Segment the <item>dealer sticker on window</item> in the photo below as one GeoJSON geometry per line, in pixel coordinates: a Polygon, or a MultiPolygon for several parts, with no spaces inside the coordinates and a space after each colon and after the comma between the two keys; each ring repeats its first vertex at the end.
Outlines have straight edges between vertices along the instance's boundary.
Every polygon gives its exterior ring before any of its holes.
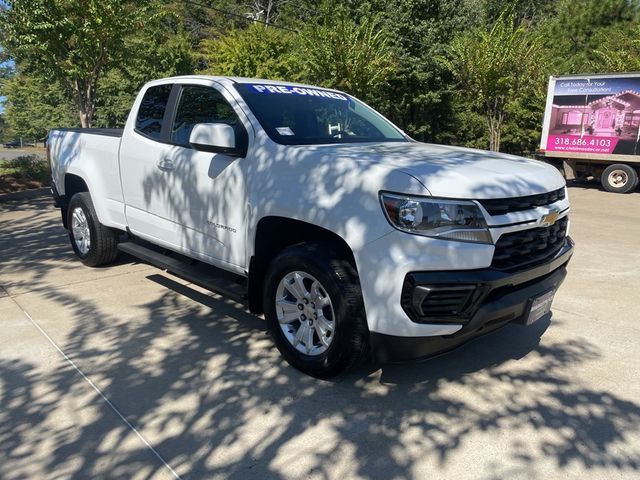
{"type": "Polygon", "coordinates": [[[276,130],[278,133],[279,134],[283,136],[293,136],[294,134],[290,127],[286,126],[287,127],[277,127],[276,130]]]}
{"type": "Polygon", "coordinates": [[[555,293],[555,289],[532,299],[531,307],[529,313],[526,323],[527,326],[532,324],[543,317],[551,311],[551,307],[554,297],[555,293]]]}

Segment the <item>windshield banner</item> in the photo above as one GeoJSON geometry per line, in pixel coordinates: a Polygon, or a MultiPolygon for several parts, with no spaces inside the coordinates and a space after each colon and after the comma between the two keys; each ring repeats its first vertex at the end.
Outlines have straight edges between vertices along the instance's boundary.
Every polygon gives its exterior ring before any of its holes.
{"type": "Polygon", "coordinates": [[[281,85],[255,84],[250,84],[251,88],[260,93],[275,94],[297,95],[304,96],[311,96],[328,98],[346,101],[349,99],[346,96],[338,93],[326,90],[304,87],[296,87],[281,85]]]}

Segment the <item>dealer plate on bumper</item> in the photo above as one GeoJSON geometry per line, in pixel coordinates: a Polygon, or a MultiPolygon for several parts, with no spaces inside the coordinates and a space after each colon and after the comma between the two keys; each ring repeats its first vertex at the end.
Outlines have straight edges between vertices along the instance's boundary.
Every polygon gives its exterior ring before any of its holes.
{"type": "Polygon", "coordinates": [[[554,297],[556,291],[553,289],[543,294],[538,296],[531,299],[531,305],[527,319],[525,325],[530,325],[537,321],[551,311],[551,307],[554,297]]]}

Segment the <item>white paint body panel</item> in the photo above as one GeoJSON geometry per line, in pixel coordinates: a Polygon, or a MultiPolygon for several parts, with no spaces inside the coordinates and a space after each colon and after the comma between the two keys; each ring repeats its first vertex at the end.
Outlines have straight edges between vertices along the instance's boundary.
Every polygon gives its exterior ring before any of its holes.
{"type": "Polygon", "coordinates": [[[195,144],[220,147],[225,148],[235,148],[235,131],[231,126],[224,124],[218,124],[212,123],[210,124],[197,124],[193,129],[190,135],[189,141],[191,144],[195,144]]]}
{"type": "Polygon", "coordinates": [[[54,130],[50,133],[48,141],[50,152],[52,175],[52,179],[59,193],[64,195],[64,175],[69,174],[77,175],[85,181],[92,195],[93,203],[101,223],[121,229],[126,228],[126,223],[118,162],[118,155],[120,144],[120,138],[116,137],[81,133],[73,131],[58,131],[54,130]]]}
{"type": "MultiPolygon", "coordinates": [[[[54,180],[59,192],[64,195],[64,174],[73,173],[86,180],[102,224],[122,229],[128,228],[144,239],[237,273],[246,274],[255,248],[254,240],[258,222],[265,217],[276,216],[301,220],[327,229],[342,237],[353,251],[360,277],[369,328],[373,332],[402,336],[425,336],[451,334],[460,329],[461,325],[414,324],[400,306],[400,293],[405,275],[412,271],[464,270],[485,268],[491,265],[494,246],[442,240],[403,233],[393,228],[382,213],[379,191],[462,199],[482,199],[534,195],[563,187],[565,181],[555,168],[544,163],[504,154],[412,142],[373,144],[301,146],[282,146],[269,138],[227,78],[194,76],[160,80],[146,85],[135,102],[122,139],[77,133],[52,131],[50,139],[54,180]],[[162,83],[190,83],[216,87],[236,110],[249,135],[248,155],[244,159],[203,152],[149,140],[134,131],[135,114],[146,88],[162,83]],[[173,167],[168,171],[157,168],[161,160],[169,160],[173,167]]],[[[522,224],[490,229],[495,242],[502,233],[534,227],[547,209],[534,209],[495,217],[484,214],[489,225],[522,224]]],[[[567,198],[554,205],[566,215],[570,206],[567,198]]]]}

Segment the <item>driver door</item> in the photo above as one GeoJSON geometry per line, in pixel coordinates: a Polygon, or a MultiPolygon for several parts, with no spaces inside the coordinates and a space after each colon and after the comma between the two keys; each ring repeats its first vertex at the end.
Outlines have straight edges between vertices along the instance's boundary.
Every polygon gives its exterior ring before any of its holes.
{"type": "Polygon", "coordinates": [[[190,133],[197,123],[225,123],[235,128],[237,145],[248,142],[247,128],[232,106],[236,102],[227,91],[213,82],[205,79],[192,83],[170,85],[148,95],[159,99],[147,102],[153,107],[141,107],[154,122],[144,120],[154,128],[148,133],[139,126],[123,142],[121,149],[121,168],[128,224],[132,232],[141,237],[179,252],[240,272],[246,267],[245,239],[247,208],[245,185],[245,159],[222,154],[197,151],[189,144],[190,133]]]}
{"type": "Polygon", "coordinates": [[[169,157],[173,160],[172,170],[166,173],[161,181],[167,187],[171,204],[169,220],[179,227],[178,241],[180,248],[190,253],[239,267],[245,267],[246,194],[245,187],[245,159],[223,154],[197,151],[189,143],[189,137],[195,125],[202,123],[224,123],[234,127],[237,145],[246,145],[248,141],[247,130],[222,90],[203,84],[182,84],[178,94],[173,117],[168,133],[171,150],[169,157]]]}

